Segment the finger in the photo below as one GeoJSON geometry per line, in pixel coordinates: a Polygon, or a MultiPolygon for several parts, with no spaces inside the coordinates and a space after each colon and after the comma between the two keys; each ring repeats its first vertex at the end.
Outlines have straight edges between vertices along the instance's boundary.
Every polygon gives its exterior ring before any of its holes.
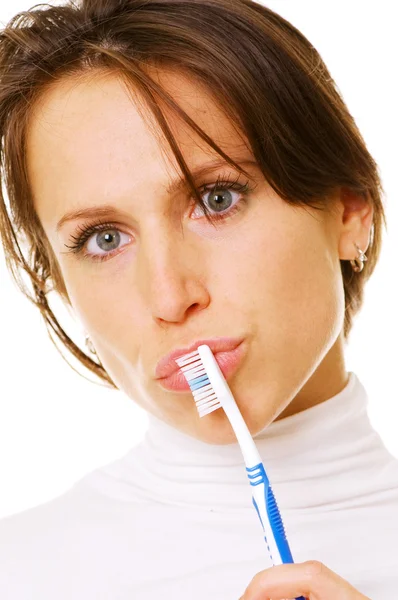
{"type": "Polygon", "coordinates": [[[357,600],[370,600],[359,592],[344,579],[329,569],[322,563],[318,561],[307,561],[303,563],[276,565],[257,574],[250,583],[241,600],[280,600],[302,596],[311,600],[357,600]]]}

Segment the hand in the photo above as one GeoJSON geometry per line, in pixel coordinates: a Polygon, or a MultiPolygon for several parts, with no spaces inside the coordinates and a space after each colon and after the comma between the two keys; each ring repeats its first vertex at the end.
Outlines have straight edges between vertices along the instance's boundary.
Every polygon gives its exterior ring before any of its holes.
{"type": "Polygon", "coordinates": [[[302,596],[310,600],[370,600],[351,586],[347,581],[329,569],[319,561],[312,560],[300,563],[277,565],[256,574],[246,589],[245,594],[238,600],[278,600],[291,599],[302,596]]]}

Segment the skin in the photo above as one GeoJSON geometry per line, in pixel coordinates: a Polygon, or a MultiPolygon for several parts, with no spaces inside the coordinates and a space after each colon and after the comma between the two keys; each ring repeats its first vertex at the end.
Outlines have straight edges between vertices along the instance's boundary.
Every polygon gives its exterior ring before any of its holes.
{"type": "Polygon", "coordinates": [[[303,563],[278,565],[260,572],[255,576],[246,589],[244,595],[238,600],[283,600],[289,598],[297,598],[302,596],[311,600],[370,600],[370,598],[357,591],[350,584],[319,561],[310,560],[303,563]]]}
{"type": "MultiPolygon", "coordinates": [[[[356,258],[355,241],[364,252],[369,246],[373,209],[345,189],[336,189],[327,212],[289,206],[269,186],[256,165],[242,165],[250,172],[253,189],[242,209],[214,228],[194,205],[186,190],[167,195],[166,189],[178,172],[177,162],[151,126],[151,116],[115,76],[97,76],[78,81],[62,80],[47,92],[34,111],[27,141],[28,172],[34,195],[35,208],[47,236],[67,292],[67,300],[90,337],[103,364],[117,386],[145,410],[191,436],[212,444],[229,444],[237,441],[222,409],[200,420],[190,392],[176,393],[164,390],[154,378],[157,361],[172,349],[189,345],[194,339],[217,336],[245,336],[246,356],[228,384],[253,436],[273,421],[319,404],[340,392],[348,382],[343,353],[344,291],[339,261],[356,258]],[[93,223],[86,218],[67,223],[57,232],[57,223],[69,211],[112,204],[115,213],[107,218],[121,233],[119,245],[103,263],[81,258],[66,249],[79,226],[93,223]]],[[[367,600],[348,583],[316,561],[307,573],[307,563],[277,566],[257,574],[245,592],[244,600],[281,599],[304,595],[312,600],[367,600]]],[[[163,72],[155,74],[186,112],[237,162],[253,159],[245,137],[235,129],[204,89],[180,74],[163,72]]],[[[193,132],[169,113],[168,122],[191,170],[217,157],[193,132]]],[[[207,172],[196,181],[198,187],[214,185],[218,177],[235,180],[239,174],[228,166],[207,172]]],[[[226,196],[224,210],[242,198],[240,191],[232,190],[226,196]]],[[[105,252],[92,235],[85,251],[98,254],[105,252]]]]}
{"type": "MultiPolygon", "coordinates": [[[[317,405],[342,391],[348,380],[343,351],[344,293],[339,259],[350,260],[358,256],[354,242],[367,251],[374,209],[347,190],[336,189],[327,212],[290,206],[273,191],[256,165],[243,165],[251,174],[250,184],[255,188],[241,210],[214,228],[205,218],[187,191],[167,195],[166,188],[179,173],[175,158],[156,134],[151,116],[115,75],[94,75],[82,80],[63,79],[47,92],[34,111],[27,138],[28,173],[34,196],[34,205],[55,256],[73,310],[90,337],[103,364],[117,386],[144,409],[183,432],[208,443],[227,444],[237,441],[222,409],[200,420],[190,392],[177,393],[164,390],[154,378],[157,361],[172,349],[185,346],[196,339],[217,336],[245,336],[246,356],[228,383],[252,435],[276,420],[317,405]],[[78,228],[94,220],[81,218],[57,228],[58,221],[70,210],[108,205],[113,205],[115,214],[103,218],[121,233],[119,245],[102,263],[80,257],[66,249],[78,228]]],[[[152,72],[188,114],[231,156],[239,162],[254,159],[243,134],[238,132],[203,88],[179,73],[152,72]]],[[[218,156],[190,129],[170,113],[166,115],[191,170],[218,156]]],[[[218,176],[235,180],[240,174],[227,165],[202,175],[196,182],[198,187],[215,184],[218,176]]],[[[239,202],[242,193],[232,189],[224,198],[223,211],[239,202]]],[[[85,250],[93,253],[105,253],[93,234],[85,250]]],[[[241,174],[238,181],[246,184],[247,178],[241,174]]],[[[209,192],[203,192],[204,199],[209,201],[209,192]]]]}

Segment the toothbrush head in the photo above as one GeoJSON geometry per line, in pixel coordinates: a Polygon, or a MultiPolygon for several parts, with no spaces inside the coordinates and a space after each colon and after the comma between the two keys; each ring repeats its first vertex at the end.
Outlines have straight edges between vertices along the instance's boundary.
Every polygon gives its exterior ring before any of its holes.
{"type": "MultiPolygon", "coordinates": [[[[189,385],[192,392],[200,418],[222,407],[222,406],[214,390],[199,352],[198,350],[182,356],[175,360],[189,385]]],[[[198,348],[204,347],[209,348],[204,345],[198,348]]],[[[217,363],[213,357],[214,362],[217,363]]]]}

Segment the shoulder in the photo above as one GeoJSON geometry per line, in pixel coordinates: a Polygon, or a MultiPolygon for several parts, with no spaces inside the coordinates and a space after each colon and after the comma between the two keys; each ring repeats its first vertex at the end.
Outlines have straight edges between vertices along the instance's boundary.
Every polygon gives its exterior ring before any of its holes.
{"type": "MultiPolygon", "coordinates": [[[[50,501],[0,520],[0,597],[9,600],[24,600],[28,598],[46,600],[90,597],[89,589],[80,596],[79,589],[83,590],[88,583],[95,581],[93,566],[101,551],[103,532],[115,511],[109,505],[109,500],[91,488],[80,482],[66,492],[50,501]]],[[[101,566],[98,559],[97,566],[101,566]]]]}
{"type": "Polygon", "coordinates": [[[43,556],[44,551],[48,553],[62,540],[64,544],[74,529],[80,523],[84,522],[89,512],[89,500],[85,486],[78,485],[51,500],[7,517],[0,519],[0,564],[14,560],[23,560],[26,555],[31,561],[35,554],[43,556]]]}
{"type": "Polygon", "coordinates": [[[59,560],[65,541],[67,530],[66,523],[62,516],[63,513],[70,511],[69,492],[51,501],[9,516],[0,520],[0,563],[2,567],[0,571],[0,596],[12,600],[21,600],[29,595],[29,587],[33,598],[35,593],[43,593],[43,590],[35,589],[35,584],[43,571],[43,565],[45,565],[51,579],[57,559],[59,560]]]}
{"type": "MultiPolygon", "coordinates": [[[[130,497],[123,496],[123,488],[116,469],[120,460],[95,469],[91,471],[78,480],[66,491],[52,499],[33,507],[4,518],[0,520],[0,560],[16,548],[22,555],[24,551],[42,550],[50,548],[54,545],[59,545],[61,541],[72,544],[76,538],[76,532],[80,531],[80,538],[83,531],[92,529],[93,523],[97,525],[105,522],[104,516],[112,520],[112,515],[121,510],[118,505],[123,504],[123,500],[134,500],[130,497]]],[[[62,549],[58,548],[58,555],[62,549]]]]}
{"type": "Polygon", "coordinates": [[[63,494],[47,502],[0,520],[0,598],[10,600],[25,600],[29,598],[40,600],[61,600],[114,597],[115,581],[122,579],[121,563],[125,562],[123,572],[131,577],[132,565],[136,564],[142,550],[142,524],[147,522],[150,509],[148,502],[140,500],[133,492],[128,493],[126,483],[120,482],[112,466],[107,470],[102,468],[87,474],[63,494]]]}

